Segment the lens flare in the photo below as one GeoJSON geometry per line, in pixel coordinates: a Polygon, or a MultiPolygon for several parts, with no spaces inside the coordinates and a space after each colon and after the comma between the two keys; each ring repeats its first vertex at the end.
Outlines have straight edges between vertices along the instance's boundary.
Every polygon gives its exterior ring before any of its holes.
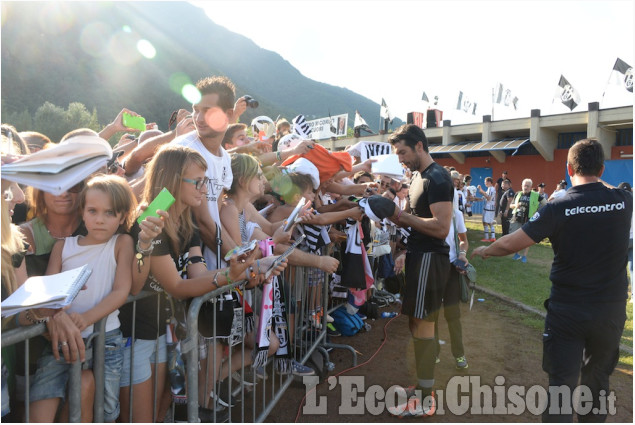
{"type": "Polygon", "coordinates": [[[101,57],[107,54],[108,44],[108,40],[112,30],[108,25],[102,22],[93,22],[83,27],[80,36],[80,46],[84,52],[94,57],[101,57]]]}
{"type": "Polygon", "coordinates": [[[169,86],[171,90],[177,93],[182,93],[182,90],[185,85],[192,85],[191,80],[188,75],[182,72],[177,72],[169,76],[169,86]]]}
{"type": "Polygon", "coordinates": [[[122,32],[115,33],[109,41],[108,50],[113,60],[122,65],[130,65],[138,61],[141,57],[136,48],[134,37],[130,34],[122,32]]]}
{"type": "Polygon", "coordinates": [[[205,114],[205,122],[207,126],[217,132],[224,132],[227,128],[229,124],[228,117],[221,108],[217,107],[213,107],[208,110],[205,114]]]}
{"type": "Polygon", "coordinates": [[[148,40],[142,39],[137,42],[137,49],[141,55],[142,55],[148,59],[153,59],[156,55],[156,50],[154,47],[148,40]]]}
{"type": "Polygon", "coordinates": [[[73,26],[75,20],[75,16],[72,9],[66,4],[59,2],[51,2],[45,4],[43,8],[40,10],[39,19],[40,28],[46,33],[51,34],[60,34],[65,32],[73,26]]]}
{"type": "Polygon", "coordinates": [[[6,2],[2,2],[1,4],[0,2],[0,23],[3,27],[7,20],[9,13],[9,6],[6,5],[6,2]]]}
{"type": "Polygon", "coordinates": [[[182,87],[181,92],[182,95],[189,103],[194,104],[198,103],[201,99],[201,95],[199,91],[194,85],[190,84],[187,84],[182,87]]]}
{"type": "Polygon", "coordinates": [[[125,25],[122,27],[122,31],[126,33],[131,33],[132,31],[131,27],[127,25],[125,25]]]}

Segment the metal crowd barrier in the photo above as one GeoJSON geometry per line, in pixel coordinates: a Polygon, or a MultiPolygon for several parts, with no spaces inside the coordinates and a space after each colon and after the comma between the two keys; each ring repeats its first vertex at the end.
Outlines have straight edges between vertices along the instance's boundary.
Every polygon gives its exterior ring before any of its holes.
{"type": "MultiPolygon", "coordinates": [[[[92,350],[86,349],[86,363],[92,359],[95,384],[95,390],[93,414],[93,421],[97,423],[104,422],[104,368],[105,346],[105,318],[94,324],[93,333],[87,338],[86,345],[92,344],[92,350]]],[[[2,332],[1,339],[2,348],[24,342],[25,346],[24,367],[25,374],[24,379],[24,412],[25,422],[30,422],[29,411],[30,403],[29,398],[31,374],[35,372],[30,369],[30,339],[43,335],[48,331],[45,323],[21,327],[2,332]]],[[[78,359],[71,367],[69,373],[67,400],[69,405],[69,422],[78,424],[81,420],[81,377],[82,363],[78,359]]],[[[129,296],[126,302],[133,302],[139,299],[153,296],[157,293],[143,292],[135,296],[129,296]]],[[[17,396],[17,394],[10,394],[10,397],[17,396]]]]}
{"type": "MultiPolygon", "coordinates": [[[[205,373],[204,398],[199,392],[199,369],[205,370],[210,364],[225,363],[219,370],[228,369],[227,385],[228,392],[238,400],[236,406],[220,407],[212,400],[211,408],[214,422],[227,412],[231,422],[263,422],[275,407],[294,380],[293,372],[286,375],[279,374],[273,366],[275,354],[271,355],[265,367],[256,373],[251,366],[251,351],[258,328],[258,318],[262,301],[262,287],[246,290],[244,280],[192,299],[187,314],[187,331],[185,339],[181,341],[181,350],[185,363],[188,398],[185,410],[188,422],[199,422],[199,398],[207,402],[210,390],[217,391],[219,386],[211,384],[220,381],[215,367],[211,373],[205,373]],[[205,340],[209,347],[206,361],[199,365],[199,340],[198,319],[199,311],[205,302],[217,303],[219,297],[232,291],[238,291],[243,294],[250,294],[255,323],[253,334],[245,334],[245,313],[240,317],[241,333],[236,339],[241,343],[231,346],[223,346],[223,361],[217,357],[215,338],[205,340]],[[240,364],[232,364],[232,355],[236,355],[240,364]]],[[[328,348],[346,349],[352,353],[354,366],[356,362],[355,350],[348,345],[332,344],[327,341],[327,313],[339,306],[329,301],[329,280],[326,273],[313,269],[313,279],[321,284],[309,286],[309,270],[304,267],[289,266],[280,278],[285,291],[285,298],[289,331],[289,356],[303,365],[316,351],[321,354],[323,377],[332,366],[329,359],[328,348]]],[[[94,333],[88,338],[92,341],[92,350],[87,350],[87,361],[92,353],[95,383],[94,422],[104,422],[104,391],[105,319],[95,323],[94,333]]],[[[2,348],[24,341],[26,346],[25,367],[26,374],[25,403],[26,422],[29,422],[29,374],[35,371],[29,371],[29,339],[47,332],[45,323],[11,330],[2,333],[2,348]]],[[[69,422],[81,422],[81,364],[78,360],[71,369],[68,388],[69,422]]],[[[133,302],[133,326],[132,345],[134,341],[136,301],[150,296],[159,297],[153,292],[143,292],[135,296],[129,296],[126,303],[133,302]]],[[[132,382],[135,370],[131,370],[130,405],[129,416],[131,420],[134,395],[132,382]]],[[[172,407],[165,419],[175,421],[175,411],[180,408],[172,402],[172,407]]],[[[166,385],[170,386],[169,371],[166,377],[166,385]]],[[[153,410],[156,414],[158,406],[154,405],[153,410]]],[[[214,308],[214,321],[217,312],[214,308]]],[[[165,418],[154,418],[159,421],[165,418]]]]}
{"type": "MultiPolygon", "coordinates": [[[[292,359],[304,365],[317,349],[323,358],[323,370],[327,370],[330,363],[327,348],[347,348],[355,355],[354,351],[351,347],[326,343],[326,307],[328,303],[328,276],[322,272],[316,273],[315,278],[323,284],[316,286],[308,286],[308,269],[303,267],[289,266],[280,280],[285,292],[289,342],[289,354],[292,359]],[[322,317],[312,314],[318,311],[321,306],[322,317]]],[[[237,422],[263,422],[282,398],[284,393],[294,380],[292,372],[287,375],[277,373],[272,361],[276,354],[270,355],[266,367],[257,373],[252,369],[250,354],[243,344],[227,347],[228,369],[232,370],[231,359],[236,349],[240,351],[241,364],[230,377],[237,378],[240,382],[234,384],[233,379],[228,379],[228,392],[239,399],[239,403],[236,407],[228,406],[230,421],[237,422]],[[256,375],[264,375],[264,379],[256,375]]],[[[199,349],[198,316],[203,303],[209,301],[213,303],[218,302],[218,297],[234,288],[244,293],[251,293],[252,307],[256,320],[253,336],[257,334],[262,296],[261,287],[245,291],[243,282],[224,287],[192,300],[189,308],[187,322],[187,336],[181,348],[186,360],[187,378],[187,388],[199,388],[199,349]]],[[[187,412],[188,422],[198,422],[199,400],[188,396],[187,403],[187,412]]],[[[209,382],[218,382],[215,369],[210,378],[209,373],[204,377],[209,380],[204,386],[206,397],[210,388],[209,382]]],[[[216,350],[208,350],[207,363],[217,364],[216,350]]],[[[245,329],[245,314],[241,316],[243,332],[245,329]]],[[[218,419],[219,411],[218,407],[214,412],[214,420],[218,419]]],[[[215,341],[215,328],[211,341],[215,341]]],[[[241,340],[245,340],[244,331],[241,340]]]]}

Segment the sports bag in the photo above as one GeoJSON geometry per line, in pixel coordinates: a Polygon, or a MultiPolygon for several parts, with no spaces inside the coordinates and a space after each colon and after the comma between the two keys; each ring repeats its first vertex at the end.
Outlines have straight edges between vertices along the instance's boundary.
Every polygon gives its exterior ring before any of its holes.
{"type": "Polygon", "coordinates": [[[341,306],[332,312],[331,315],[334,319],[333,324],[340,333],[344,336],[352,336],[358,333],[364,326],[362,319],[356,314],[355,315],[351,315],[347,312],[345,307],[341,306]]]}

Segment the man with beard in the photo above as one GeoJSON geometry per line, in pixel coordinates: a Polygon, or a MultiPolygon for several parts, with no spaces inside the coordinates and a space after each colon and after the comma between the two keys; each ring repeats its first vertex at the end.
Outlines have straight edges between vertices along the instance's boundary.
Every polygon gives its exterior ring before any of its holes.
{"type": "Polygon", "coordinates": [[[406,403],[389,409],[391,414],[401,417],[423,417],[435,415],[436,409],[436,402],[434,398],[434,371],[436,359],[435,324],[450,271],[449,246],[444,242],[451,226],[454,189],[450,175],[443,167],[434,162],[428,151],[428,142],[422,129],[415,125],[403,125],[389,138],[400,161],[410,169],[412,177],[409,187],[409,214],[395,206],[395,214],[388,218],[398,226],[411,228],[406,251],[395,255],[395,270],[401,270],[405,266],[406,285],[403,298],[402,313],[409,316],[409,326],[414,342],[417,382],[415,396],[410,397],[406,403]]]}

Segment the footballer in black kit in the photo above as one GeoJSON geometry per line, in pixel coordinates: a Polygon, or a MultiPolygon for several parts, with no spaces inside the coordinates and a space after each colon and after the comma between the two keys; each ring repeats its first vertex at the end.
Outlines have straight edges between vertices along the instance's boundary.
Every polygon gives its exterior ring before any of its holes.
{"type": "MultiPolygon", "coordinates": [[[[427,320],[434,321],[442,303],[442,298],[450,269],[449,256],[449,247],[445,240],[424,234],[412,229],[408,238],[406,261],[406,283],[402,308],[402,314],[427,320]],[[419,272],[413,273],[414,269],[419,272]]],[[[433,163],[421,173],[414,171],[410,186],[410,213],[418,217],[431,218],[430,205],[439,202],[453,202],[453,185],[449,173],[437,163],[433,163]]]]}
{"type": "Polygon", "coordinates": [[[390,140],[401,163],[408,167],[413,174],[409,190],[409,212],[401,211],[396,205],[394,214],[388,218],[399,227],[411,228],[407,244],[407,253],[401,252],[395,255],[395,269],[399,270],[405,265],[405,287],[402,308],[402,313],[408,316],[408,325],[413,338],[416,368],[417,388],[420,392],[419,397],[410,397],[404,404],[388,409],[391,414],[401,417],[428,417],[435,414],[436,408],[434,371],[436,359],[435,323],[442,300],[445,286],[450,272],[449,247],[445,242],[452,220],[454,188],[450,174],[442,167],[435,163],[429,153],[426,136],[421,128],[409,123],[401,127],[391,135],[390,140]]]}
{"type": "Polygon", "coordinates": [[[545,302],[547,313],[543,335],[543,369],[549,376],[549,390],[548,407],[543,414],[543,422],[573,422],[573,412],[577,413],[579,422],[604,422],[608,414],[606,397],[610,395],[609,378],[619,360],[619,345],[626,318],[626,304],[628,297],[627,258],[633,203],[632,192],[609,187],[600,180],[604,167],[604,156],[602,146],[593,138],[578,141],[569,151],[567,169],[573,185],[566,195],[547,204],[536,212],[520,230],[502,238],[492,245],[475,249],[473,254],[483,257],[508,255],[549,237],[554,254],[550,278],[552,285],[550,296],[545,302]],[[566,387],[572,392],[580,378],[580,385],[591,392],[594,400],[587,410],[577,409],[566,396],[561,399],[552,396],[566,387]]]}

